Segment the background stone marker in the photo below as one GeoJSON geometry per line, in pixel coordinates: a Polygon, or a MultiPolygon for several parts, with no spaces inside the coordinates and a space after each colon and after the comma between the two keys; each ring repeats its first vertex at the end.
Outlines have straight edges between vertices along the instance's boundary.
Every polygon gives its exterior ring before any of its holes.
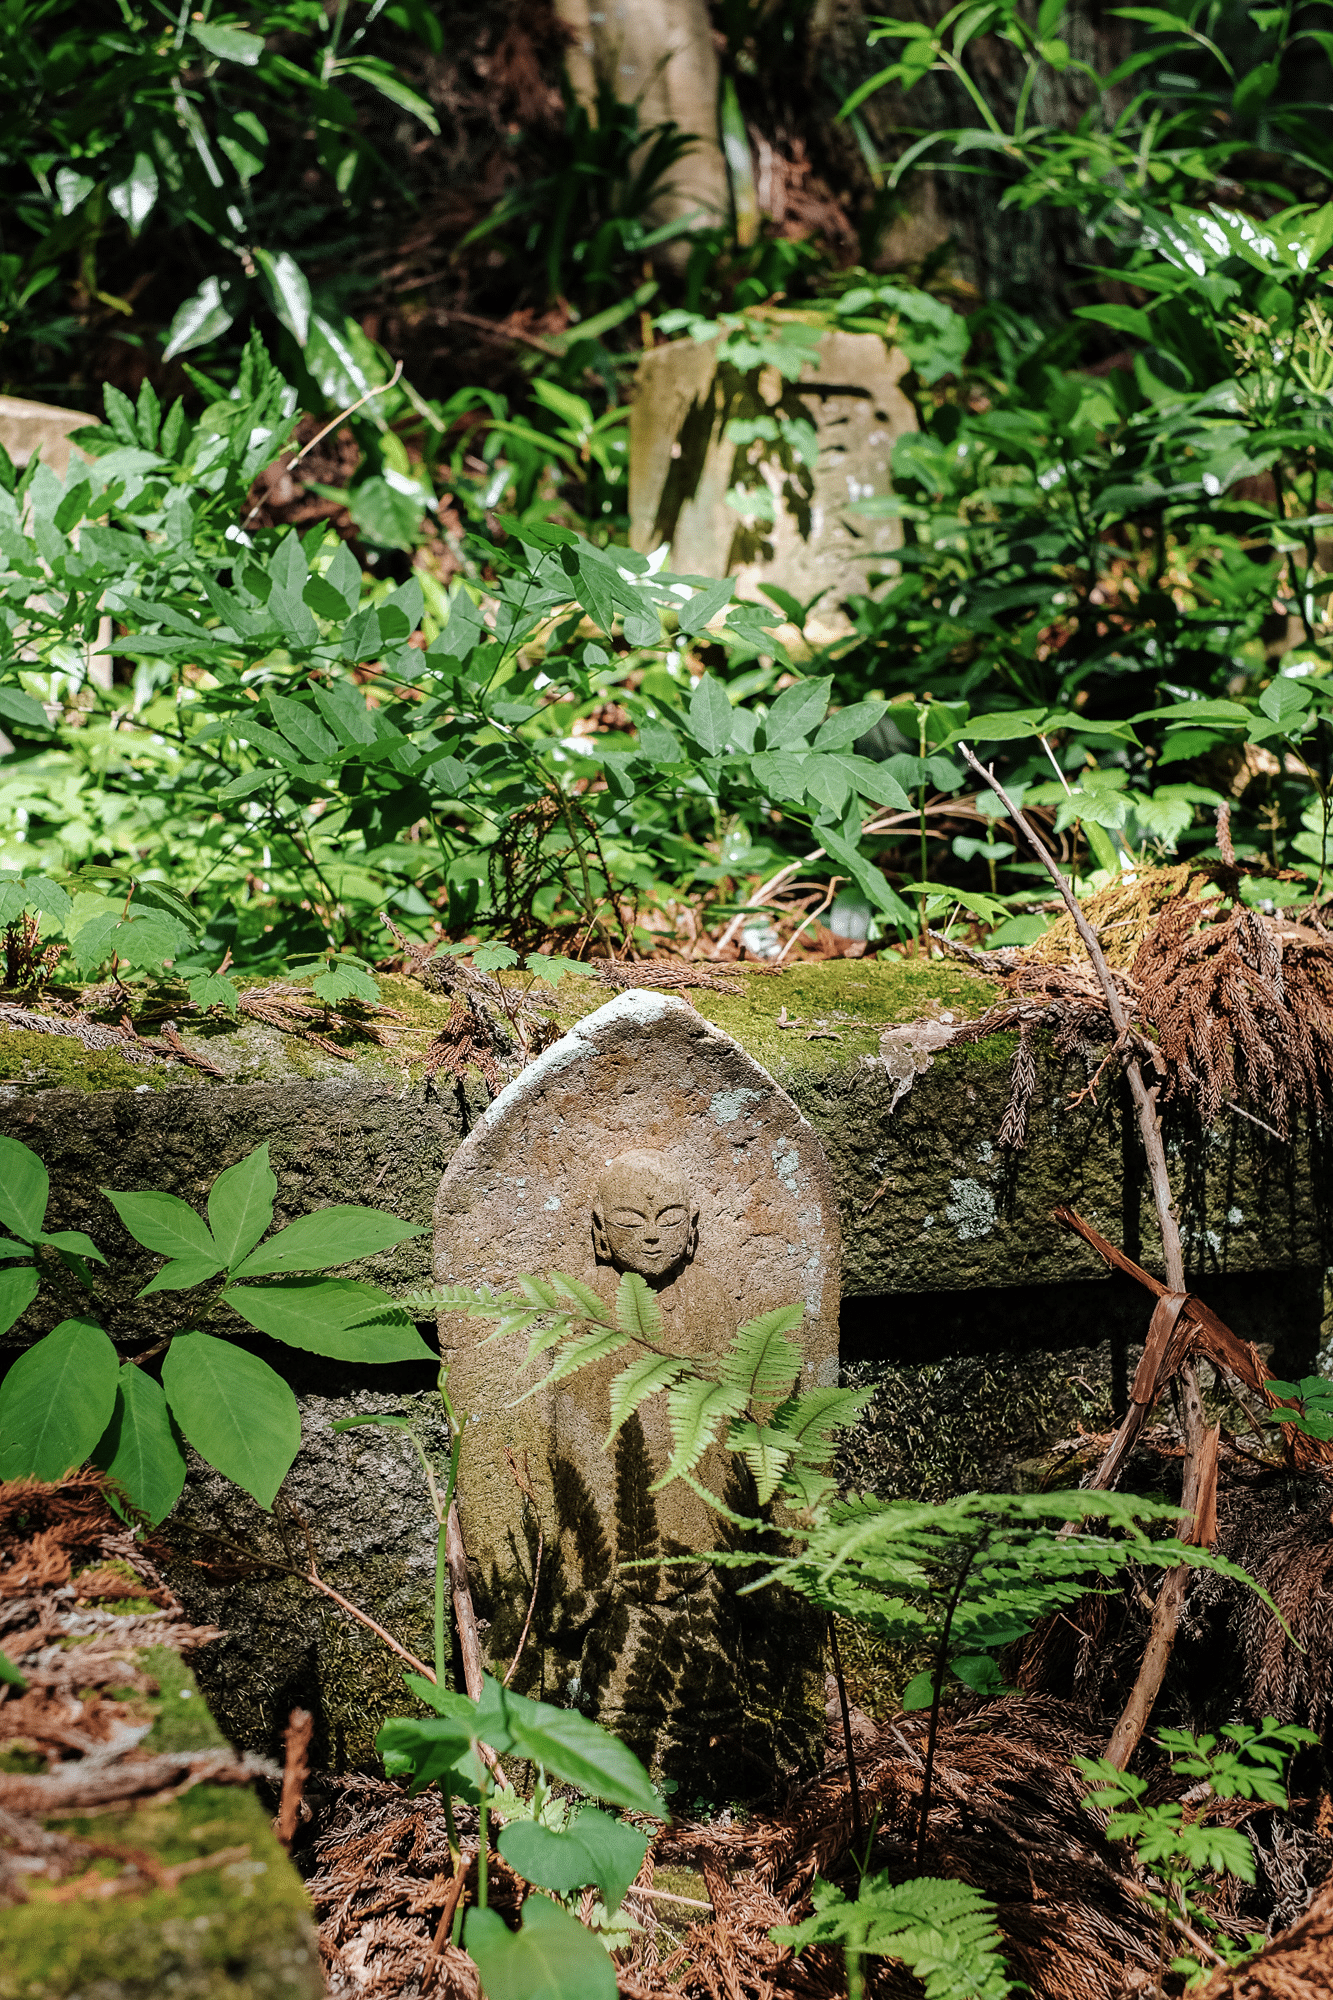
{"type": "Polygon", "coordinates": [[[753,370],[748,376],[717,360],[717,342],[674,341],[644,353],[637,372],[630,424],[630,542],[645,554],[666,540],[671,546],[670,567],[682,573],[710,575],[736,571],[738,597],[756,599],[764,582],[776,583],[803,601],[827,592],[806,626],[813,639],[838,637],[852,628],[839,605],[847,595],[865,591],[871,570],[887,568],[903,537],[901,520],[847,512],[859,502],[892,495],[891,456],[898,438],[917,429],[915,413],[900,384],[909,362],[877,336],[834,329],[818,342],[819,366],[806,366],[798,385],[784,385],[773,370],[753,370]],[[771,419],[776,402],[780,413],[812,425],[818,449],[813,468],[783,469],[774,445],[738,443],[727,435],[732,422],[771,419]],[[757,464],[761,479],[758,498],[772,509],[771,518],[748,516],[736,491],[747,466],[757,464]]]}
{"type": "MultiPolygon", "coordinates": [[[[435,1209],[436,1282],[508,1287],[519,1274],[564,1271],[613,1299],[622,1269],[639,1268],[658,1292],[670,1344],[682,1351],[718,1351],[747,1318],[798,1299],[806,1305],[801,1388],[837,1382],[840,1261],[838,1211],[818,1138],[786,1093],[728,1036],[679,999],[630,991],[587,1016],[499,1095],[446,1170],[435,1209]]],[[[571,1696],[627,1735],[642,1755],[695,1780],[701,1731],[733,1748],[737,1775],[755,1781],[763,1758],[801,1758],[818,1711],[818,1645],[793,1644],[797,1607],[734,1597],[735,1585],[694,1567],[617,1576],[616,1564],[636,1557],[717,1546],[719,1518],[680,1484],[655,1497],[649,1490],[669,1451],[663,1398],[625,1426],[608,1453],[608,1383],[632,1356],[627,1351],[514,1405],[545,1368],[525,1369],[526,1335],[489,1340],[487,1323],[445,1314],[440,1325],[455,1410],[469,1415],[459,1479],[462,1524],[493,1664],[504,1673],[532,1598],[538,1524],[509,1466],[526,1460],[545,1542],[532,1630],[514,1686],[571,1696]]],[[[706,1479],[734,1477],[725,1462],[704,1465],[706,1479]]]]}

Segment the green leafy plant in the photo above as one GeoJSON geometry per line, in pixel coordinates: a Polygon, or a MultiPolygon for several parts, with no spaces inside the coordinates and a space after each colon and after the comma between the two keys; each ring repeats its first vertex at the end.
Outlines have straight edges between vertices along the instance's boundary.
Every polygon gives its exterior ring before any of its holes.
{"type": "MultiPolygon", "coordinates": [[[[1242,1828],[1219,1824],[1209,1817],[1219,1802],[1251,1799],[1285,1811],[1289,1801],[1283,1775],[1295,1752],[1320,1740],[1312,1731],[1268,1717],[1260,1727],[1240,1724],[1224,1725],[1222,1738],[1178,1729],[1162,1731],[1157,1739],[1175,1773],[1194,1780],[1188,1808],[1175,1800],[1146,1805],[1149,1779],[1118,1769],[1105,1759],[1075,1758],[1074,1763],[1090,1784],[1083,1803],[1089,1811],[1104,1816],[1107,1838],[1129,1842],[1139,1860],[1162,1885],[1147,1892],[1162,1921],[1162,1956],[1173,1927],[1198,1946],[1192,1926],[1201,1926],[1212,1942],[1206,1956],[1236,1965],[1264,1945],[1263,1935],[1251,1936],[1246,1947],[1237,1948],[1207,1906],[1208,1876],[1234,1876],[1251,1885],[1255,1879],[1254,1849],[1242,1828]]],[[[1171,1961],[1172,1970],[1200,1977],[1206,1969],[1197,1957],[1186,1953],[1171,1961]]]]}
{"type": "Polygon", "coordinates": [[[516,1695],[488,1675],[476,1701],[408,1674],[406,1685],[436,1712],[427,1719],[394,1718],[383,1726],[376,1741],[389,1775],[410,1777],[412,1791],[435,1782],[444,1798],[456,1871],[463,1871],[451,1805],[457,1797],[476,1805],[479,1817],[476,1904],[465,1915],[459,1898],[453,1932],[475,1961],[487,1995],[519,1997],[540,1990],[558,2000],[614,2000],[616,1972],[596,1933],[564,1906],[582,1890],[595,1889],[601,1902],[593,1921],[607,1930],[643,1861],[649,1841],[644,1833],[596,1807],[571,1808],[550,1794],[551,1780],[560,1781],[610,1805],[660,1819],[662,1802],[639,1760],[626,1746],[580,1713],[516,1695]],[[512,1870],[545,1894],[526,1897],[520,1930],[512,1932],[487,1904],[490,1827],[496,1815],[504,1821],[495,1845],[512,1870]],[[536,1768],[535,1788],[526,1802],[501,1778],[497,1758],[523,1760],[536,1768]]]}
{"type": "Polygon", "coordinates": [[[661,1309],[645,1278],[633,1271],[622,1274],[611,1308],[586,1283],[560,1274],[520,1278],[509,1295],[455,1285],[411,1296],[404,1302],[414,1311],[449,1311],[499,1321],[491,1339],[530,1334],[527,1364],[550,1355],[548,1371],[519,1401],[550,1387],[592,1362],[633,1354],[609,1385],[611,1428],[604,1446],[608,1449],[621,1427],[654,1396],[665,1395],[674,1452],[651,1491],[680,1478],[722,1515],[740,1519],[697,1478],[697,1470],[711,1446],[722,1446],[744,1459],[761,1506],[777,1501],[803,1508],[817,1507],[833,1489],[828,1473],[838,1430],[853,1421],[868,1398],[867,1392],[827,1387],[798,1391],[802,1352],[789,1335],[801,1326],[805,1308],[798,1304],[769,1311],[743,1324],[716,1356],[679,1355],[666,1346],[661,1309]]]}
{"type": "MultiPolygon", "coordinates": [[[[340,1203],[315,1211],[270,1234],[277,1191],[266,1142],[217,1177],[209,1193],[206,1220],[174,1194],[104,1191],[131,1237],[168,1260],[140,1293],[196,1292],[220,1278],[217,1290],[191,1299],[184,1326],[143,1355],[123,1360],[102,1327],[86,1316],[68,1318],[16,1360],[0,1385],[0,1478],[55,1479],[89,1459],[104,1468],[135,1509],[156,1525],[180,1495],[186,1471],[182,1440],[268,1510],[300,1446],[300,1415],[291,1389],[267,1363],[198,1323],[225,1325],[229,1314],[286,1345],[353,1363],[435,1359],[404,1312],[378,1285],[320,1274],[395,1246],[422,1231],[380,1211],[340,1203]],[[161,1382],[142,1364],[161,1354],[161,1382]]],[[[0,1139],[0,1273],[0,1331],[12,1324],[37,1295],[44,1261],[55,1260],[91,1291],[88,1260],[107,1261],[81,1231],[42,1232],[50,1183],[39,1157],[16,1140],[0,1139]]]]}
{"type": "Polygon", "coordinates": [[[825,1943],[842,1946],[847,1970],[849,2000],[858,2000],[864,1988],[861,1960],[866,1956],[890,1956],[923,1983],[926,2000],[1001,2000],[1024,1988],[1007,1974],[993,1905],[968,1883],[921,1876],[896,1884],[883,1875],[862,1879],[856,1899],[851,1901],[833,1884],[817,1879],[812,1888],[813,1914],[798,1925],[777,1927],[771,1934],[776,1942],[801,1948],[825,1943]]]}

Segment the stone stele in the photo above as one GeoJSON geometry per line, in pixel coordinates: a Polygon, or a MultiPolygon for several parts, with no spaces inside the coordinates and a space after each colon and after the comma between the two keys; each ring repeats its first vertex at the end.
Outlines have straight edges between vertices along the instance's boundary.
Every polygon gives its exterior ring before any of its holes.
{"type": "MultiPolygon", "coordinates": [[[[638,1270],[659,1298],[666,1344],[681,1352],[718,1352],[753,1315],[800,1300],[805,1306],[801,1389],[837,1382],[840,1243],[837,1208],[819,1138],[784,1091],[729,1036],[680,999],[634,990],[592,1012],[501,1092],[445,1171],[435,1209],[435,1280],[508,1289],[519,1275],[561,1272],[593,1286],[610,1305],[624,1271],[638,1270]]],[[[455,1410],[467,1420],[459,1480],[460,1514],[491,1663],[503,1675],[532,1606],[532,1623],[513,1686],[576,1703],[622,1733],[648,1762],[681,1779],[750,1788],[807,1760],[818,1715],[819,1654],[800,1607],[776,1595],[737,1597],[745,1573],[687,1566],[625,1573],[617,1566],[634,1559],[717,1547],[720,1518],[681,1483],[650,1492],[670,1452],[664,1397],[657,1397],[607,1445],[610,1381],[636,1354],[628,1348],[524,1399],[549,1366],[549,1355],[526,1367],[527,1334],[494,1338],[487,1322],[445,1313],[440,1330],[455,1410]]],[[[721,1451],[704,1461],[703,1476],[743,1514],[755,1504],[721,1451]]]]}

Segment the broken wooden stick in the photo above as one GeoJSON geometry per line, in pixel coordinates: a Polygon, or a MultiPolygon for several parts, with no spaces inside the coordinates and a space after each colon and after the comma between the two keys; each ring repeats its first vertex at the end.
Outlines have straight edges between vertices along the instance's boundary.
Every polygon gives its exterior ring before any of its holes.
{"type": "MultiPolygon", "coordinates": [[[[1018,832],[1051,877],[1075,925],[1099,981],[1117,1037],[1117,1047],[1134,1103],[1162,1241],[1167,1291],[1186,1295],[1182,1244],[1173,1202],[1155,1087],[1144,1081],[1129,1010],[1103,953],[1099,939],[1057,862],[996,778],[964,743],[958,746],[966,762],[1003,803],[1018,832]]],[[[1149,1641],[1135,1686],[1112,1738],[1122,1770],[1128,1764],[1156,1699],[1174,1643],[1188,1574],[1183,1568],[1170,1573],[1159,1590],[1149,1641]]],[[[1179,1369],[1185,1450],[1182,1492],[1196,1494],[1207,1438],[1197,1380],[1191,1361],[1182,1358],[1179,1369]]]]}

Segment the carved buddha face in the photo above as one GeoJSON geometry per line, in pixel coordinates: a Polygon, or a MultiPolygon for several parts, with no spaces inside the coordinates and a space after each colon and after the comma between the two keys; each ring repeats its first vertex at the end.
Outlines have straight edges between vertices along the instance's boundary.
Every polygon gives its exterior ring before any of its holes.
{"type": "Polygon", "coordinates": [[[592,1220],[595,1252],[600,1261],[612,1263],[621,1271],[634,1271],[651,1281],[665,1279],[693,1256],[697,1240],[698,1205],[663,1154],[639,1150],[626,1152],[612,1162],[598,1184],[592,1220]]]}

